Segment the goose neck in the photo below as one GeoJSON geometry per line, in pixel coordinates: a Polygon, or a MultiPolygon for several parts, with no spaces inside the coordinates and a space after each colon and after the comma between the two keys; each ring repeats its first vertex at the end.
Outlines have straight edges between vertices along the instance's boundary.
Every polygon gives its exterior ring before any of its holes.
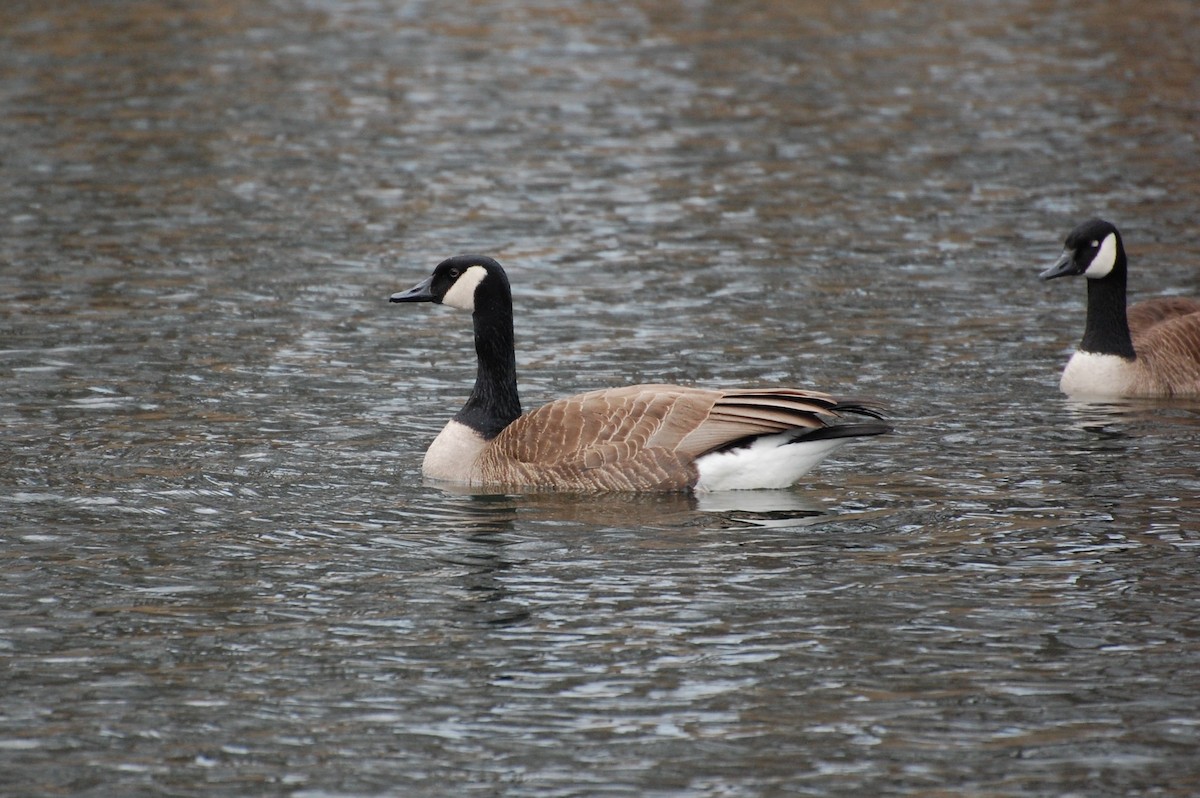
{"type": "Polygon", "coordinates": [[[468,401],[456,417],[488,439],[492,438],[522,414],[517,385],[515,351],[511,299],[496,298],[491,301],[479,304],[473,314],[474,339],[477,356],[477,374],[475,384],[468,401]]]}
{"type": "Polygon", "coordinates": [[[1116,355],[1131,360],[1136,357],[1128,324],[1126,310],[1126,285],[1124,264],[1120,262],[1110,275],[1102,279],[1087,279],[1088,289],[1087,317],[1084,335],[1079,348],[1087,352],[1116,355]]]}

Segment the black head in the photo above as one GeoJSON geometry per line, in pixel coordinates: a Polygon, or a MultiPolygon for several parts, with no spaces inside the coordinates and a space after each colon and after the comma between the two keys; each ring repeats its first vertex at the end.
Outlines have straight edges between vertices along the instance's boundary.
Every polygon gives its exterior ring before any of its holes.
{"type": "Polygon", "coordinates": [[[480,297],[510,297],[510,290],[507,276],[498,262],[490,257],[475,255],[462,255],[450,258],[440,263],[429,277],[410,289],[391,295],[390,302],[432,302],[474,312],[481,304],[480,297]]]}
{"type": "Polygon", "coordinates": [[[1110,275],[1124,259],[1123,245],[1117,228],[1111,223],[1101,219],[1091,219],[1074,228],[1065,240],[1063,253],[1054,265],[1040,274],[1040,279],[1047,280],[1059,277],[1083,275],[1091,279],[1102,279],[1110,275]]]}

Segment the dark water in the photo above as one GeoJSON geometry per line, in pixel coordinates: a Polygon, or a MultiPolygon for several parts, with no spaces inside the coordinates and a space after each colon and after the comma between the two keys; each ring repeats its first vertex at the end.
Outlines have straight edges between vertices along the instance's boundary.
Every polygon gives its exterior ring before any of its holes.
{"type": "Polygon", "coordinates": [[[1131,254],[1133,294],[1200,293],[1200,12],[1192,2],[441,2],[7,3],[0,7],[0,666],[0,791],[9,795],[594,796],[945,795],[1185,796],[1200,793],[1200,405],[1073,405],[1057,393],[1057,374],[1083,327],[1083,286],[1036,281],[1076,221],[1102,213],[1121,225],[1131,254]],[[444,309],[386,304],[445,256],[474,249],[500,257],[515,281],[524,402],[622,382],[793,383],[885,399],[899,432],[849,447],[798,490],[728,498],[451,495],[420,483],[421,451],[466,394],[473,372],[468,319],[444,309]]]}

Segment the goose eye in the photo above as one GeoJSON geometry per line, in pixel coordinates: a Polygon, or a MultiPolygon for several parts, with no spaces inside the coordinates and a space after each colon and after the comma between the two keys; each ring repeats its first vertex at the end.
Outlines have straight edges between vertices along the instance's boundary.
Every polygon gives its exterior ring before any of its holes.
{"type": "Polygon", "coordinates": [[[1091,243],[1091,248],[1098,248],[1100,242],[1097,240],[1093,240],[1091,243]]]}
{"type": "Polygon", "coordinates": [[[449,276],[454,279],[459,278],[461,271],[458,267],[454,267],[449,270],[449,276]]]}

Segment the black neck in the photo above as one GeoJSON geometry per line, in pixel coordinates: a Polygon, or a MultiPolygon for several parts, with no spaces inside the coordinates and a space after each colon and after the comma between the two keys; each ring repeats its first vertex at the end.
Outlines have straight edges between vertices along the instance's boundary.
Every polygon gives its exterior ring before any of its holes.
{"type": "Polygon", "coordinates": [[[1087,352],[1116,355],[1131,360],[1136,357],[1128,325],[1126,311],[1126,266],[1123,252],[1118,251],[1117,261],[1109,275],[1101,279],[1088,279],[1088,299],[1085,332],[1079,348],[1087,352]]]}
{"type": "Polygon", "coordinates": [[[477,295],[473,321],[475,344],[477,355],[477,378],[470,397],[455,418],[490,439],[521,415],[521,410],[516,377],[516,366],[511,296],[506,289],[490,292],[480,291],[477,295]]]}

